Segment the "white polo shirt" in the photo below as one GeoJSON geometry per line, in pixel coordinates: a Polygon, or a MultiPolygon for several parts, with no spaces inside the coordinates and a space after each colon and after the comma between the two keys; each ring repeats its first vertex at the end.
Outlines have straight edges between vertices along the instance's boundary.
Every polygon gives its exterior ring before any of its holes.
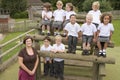
{"type": "MultiPolygon", "coordinates": [[[[65,50],[65,45],[61,43],[60,45],[55,44],[53,45],[53,49],[58,50],[65,50]]],[[[64,60],[65,59],[58,58],[54,58],[54,60],[60,62],[64,60]]],[[[59,54],[59,53],[58,52],[58,54],[59,54]]]]}
{"type": "MultiPolygon", "coordinates": [[[[52,11],[49,11],[47,12],[43,10],[42,13],[42,18],[44,18],[44,15],[48,15],[46,16],[49,17],[51,20],[52,16],[52,11]]],[[[48,18],[43,19],[46,20],[48,20],[48,18]]]]}
{"type": "Polygon", "coordinates": [[[70,21],[68,24],[67,23],[64,29],[64,30],[68,31],[68,37],[70,35],[76,37],[78,37],[78,33],[80,30],[80,25],[77,23],[73,24],[72,25],[70,21]]]}
{"type": "Polygon", "coordinates": [[[61,10],[57,9],[58,10],[55,10],[53,14],[54,20],[55,21],[63,21],[65,16],[65,12],[62,8],[61,10]]]}
{"type": "Polygon", "coordinates": [[[89,26],[87,23],[85,23],[81,26],[81,30],[83,33],[83,35],[92,36],[93,36],[93,35],[97,30],[95,25],[91,23],[89,26]]]}
{"type": "Polygon", "coordinates": [[[99,32],[100,30],[99,36],[103,36],[108,37],[110,36],[110,32],[113,31],[114,31],[114,29],[113,24],[109,23],[106,25],[105,26],[102,22],[98,27],[99,32]]]}
{"type": "Polygon", "coordinates": [[[75,14],[77,14],[73,11],[65,11],[65,15],[66,19],[64,20],[69,20],[70,19],[70,15],[75,14]]]}
{"type": "Polygon", "coordinates": [[[95,11],[93,10],[92,10],[88,12],[88,14],[92,14],[93,18],[92,22],[95,23],[100,24],[100,18],[101,14],[100,10],[95,11]]]}
{"type": "MultiPolygon", "coordinates": [[[[40,51],[51,51],[52,50],[52,46],[50,45],[47,47],[44,46],[46,45],[42,45],[40,49],[40,51]]],[[[51,59],[48,57],[46,57],[46,60],[49,61],[51,59]]]]}

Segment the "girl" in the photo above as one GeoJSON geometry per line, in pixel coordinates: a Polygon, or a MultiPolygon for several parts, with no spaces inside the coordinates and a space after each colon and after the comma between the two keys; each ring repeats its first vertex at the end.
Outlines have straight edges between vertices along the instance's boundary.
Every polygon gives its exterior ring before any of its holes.
{"type": "Polygon", "coordinates": [[[45,33],[45,26],[47,26],[47,35],[50,36],[50,25],[52,16],[51,5],[51,4],[47,2],[47,4],[46,2],[43,6],[45,7],[43,7],[42,16],[42,35],[46,34],[45,33]]]}
{"type": "Polygon", "coordinates": [[[98,27],[97,36],[98,36],[98,40],[97,45],[99,49],[99,53],[98,56],[101,56],[106,57],[106,50],[108,43],[111,39],[112,33],[113,35],[114,28],[112,22],[111,24],[112,18],[111,14],[107,13],[104,13],[101,17],[101,23],[98,27]],[[103,43],[103,46],[100,44],[103,43]]]}
{"type": "MultiPolygon", "coordinates": [[[[63,24],[63,29],[66,25],[66,24],[70,22],[70,15],[75,14],[76,14],[73,10],[73,4],[71,3],[67,3],[66,5],[65,18],[65,22],[63,24]]],[[[64,32],[63,36],[66,36],[65,32],[64,32]]]]}

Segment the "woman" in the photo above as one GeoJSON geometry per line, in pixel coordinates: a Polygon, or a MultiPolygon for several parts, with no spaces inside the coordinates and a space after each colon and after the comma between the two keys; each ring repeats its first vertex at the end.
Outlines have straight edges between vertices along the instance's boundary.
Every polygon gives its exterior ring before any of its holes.
{"type": "Polygon", "coordinates": [[[23,42],[25,45],[25,47],[24,48],[20,50],[18,57],[19,65],[20,65],[19,74],[19,79],[17,80],[35,80],[35,75],[36,69],[38,65],[38,61],[39,61],[37,52],[32,46],[33,40],[30,36],[26,36],[23,41],[23,42]]]}

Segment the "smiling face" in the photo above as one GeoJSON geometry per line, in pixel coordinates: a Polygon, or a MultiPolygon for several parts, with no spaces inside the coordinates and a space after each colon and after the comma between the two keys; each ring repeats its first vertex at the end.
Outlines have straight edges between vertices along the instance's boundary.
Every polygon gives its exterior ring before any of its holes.
{"type": "Polygon", "coordinates": [[[32,43],[33,43],[31,39],[29,38],[25,41],[26,47],[32,47],[32,43]]]}
{"type": "Polygon", "coordinates": [[[110,21],[110,17],[106,15],[105,17],[104,15],[103,22],[105,25],[109,23],[110,21]]]}
{"type": "Polygon", "coordinates": [[[73,25],[76,21],[76,16],[74,15],[75,16],[70,16],[70,21],[73,25]]]}
{"type": "Polygon", "coordinates": [[[56,5],[58,9],[62,9],[63,4],[62,6],[62,4],[58,4],[56,5]]]}
{"type": "Polygon", "coordinates": [[[89,24],[92,22],[93,18],[91,14],[88,14],[86,17],[86,23],[89,24]]]}
{"type": "Polygon", "coordinates": [[[49,42],[46,38],[44,41],[44,44],[46,47],[50,45],[50,40],[49,42]]]}
{"type": "Polygon", "coordinates": [[[66,7],[66,11],[71,11],[71,9],[67,4],[66,7]]]}

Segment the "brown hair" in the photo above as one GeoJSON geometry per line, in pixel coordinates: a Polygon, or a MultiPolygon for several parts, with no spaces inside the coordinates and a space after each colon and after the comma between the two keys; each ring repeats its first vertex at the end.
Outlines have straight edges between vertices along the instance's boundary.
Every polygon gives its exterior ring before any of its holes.
{"type": "Polygon", "coordinates": [[[71,9],[71,11],[73,11],[73,7],[74,8],[72,3],[66,3],[66,5],[68,5],[71,9]]]}
{"type": "Polygon", "coordinates": [[[71,14],[70,17],[71,18],[73,16],[77,17],[76,16],[75,14],[71,14]]]}
{"type": "Polygon", "coordinates": [[[23,44],[26,44],[26,40],[28,39],[32,39],[31,40],[33,43],[33,38],[30,36],[26,36],[23,40],[23,44]]]}
{"type": "Polygon", "coordinates": [[[43,40],[48,40],[50,43],[51,41],[50,37],[46,36],[43,40]]]}
{"type": "Polygon", "coordinates": [[[47,2],[43,4],[43,7],[47,8],[48,11],[51,11],[52,10],[51,5],[49,2],[47,2]]]}
{"type": "Polygon", "coordinates": [[[112,21],[112,14],[110,13],[103,13],[100,19],[100,20],[102,24],[105,16],[109,16],[110,20],[109,23],[113,22],[112,21]]]}

